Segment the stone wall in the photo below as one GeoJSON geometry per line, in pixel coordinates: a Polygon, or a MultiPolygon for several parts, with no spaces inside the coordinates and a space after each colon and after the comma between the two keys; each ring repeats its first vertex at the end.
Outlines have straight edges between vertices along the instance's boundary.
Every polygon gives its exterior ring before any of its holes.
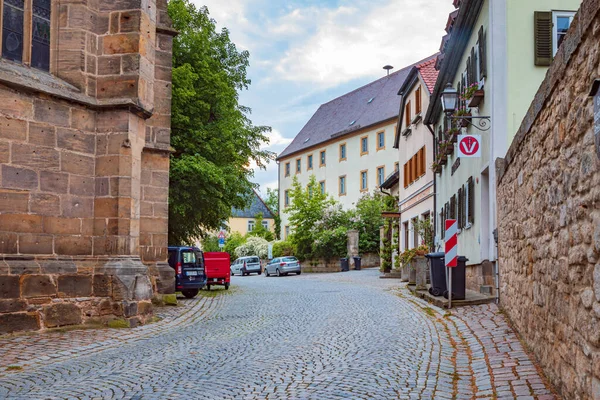
{"type": "Polygon", "coordinates": [[[498,160],[497,165],[500,179],[498,185],[499,257],[501,280],[501,304],[519,332],[540,361],[545,371],[565,398],[600,399],[600,163],[594,146],[593,107],[589,93],[592,80],[600,78],[600,1],[585,0],[510,148],[504,161],[498,160]]]}
{"type": "Polygon", "coordinates": [[[166,12],[167,0],[126,0],[98,2],[94,0],[63,0],[52,3],[52,42],[50,74],[0,59],[0,168],[0,334],[14,331],[37,329],[124,317],[133,325],[144,321],[150,313],[152,293],[166,293],[174,291],[174,272],[166,265],[167,248],[171,94],[171,59],[173,32],[166,12]]]}

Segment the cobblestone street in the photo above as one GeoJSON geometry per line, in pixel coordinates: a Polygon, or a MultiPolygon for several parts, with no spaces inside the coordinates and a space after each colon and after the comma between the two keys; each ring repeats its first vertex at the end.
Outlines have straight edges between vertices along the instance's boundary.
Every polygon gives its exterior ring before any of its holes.
{"type": "Polygon", "coordinates": [[[379,271],[367,270],[339,274],[280,277],[233,277],[231,293],[185,301],[185,307],[158,310],[163,321],[131,330],[74,331],[12,337],[0,340],[0,398],[5,399],[268,399],[396,399],[491,398],[550,399],[554,397],[502,315],[494,305],[470,307],[452,311],[452,315],[411,297],[398,281],[378,279],[379,271]]]}

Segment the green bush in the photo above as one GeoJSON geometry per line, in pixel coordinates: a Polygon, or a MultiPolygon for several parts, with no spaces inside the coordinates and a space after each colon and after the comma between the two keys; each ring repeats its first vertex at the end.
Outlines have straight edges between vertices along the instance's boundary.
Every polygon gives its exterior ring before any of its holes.
{"type": "Polygon", "coordinates": [[[223,251],[228,253],[233,261],[236,257],[235,252],[238,247],[242,245],[246,242],[246,238],[239,233],[235,232],[226,238],[224,247],[223,251]]]}
{"type": "Polygon", "coordinates": [[[207,236],[203,238],[201,242],[203,252],[217,252],[221,251],[220,247],[219,246],[218,237],[215,235],[207,235],[207,236]]]}
{"type": "Polygon", "coordinates": [[[289,241],[277,241],[273,243],[273,258],[281,257],[286,256],[292,256],[296,254],[295,249],[293,244],[289,241]]]}

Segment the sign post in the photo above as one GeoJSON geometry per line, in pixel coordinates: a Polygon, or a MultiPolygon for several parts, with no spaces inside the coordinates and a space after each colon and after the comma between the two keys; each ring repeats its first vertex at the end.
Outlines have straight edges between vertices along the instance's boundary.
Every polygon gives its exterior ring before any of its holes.
{"type": "Polygon", "coordinates": [[[445,225],[445,264],[448,269],[448,295],[449,303],[448,308],[452,309],[452,269],[458,266],[457,238],[458,228],[457,220],[446,220],[445,225]]]}
{"type": "Polygon", "coordinates": [[[224,231],[220,231],[218,235],[218,241],[220,250],[221,249],[223,249],[225,244],[225,233],[224,231]]]}
{"type": "Polygon", "coordinates": [[[482,147],[481,142],[481,135],[459,135],[457,140],[458,144],[458,158],[481,158],[481,151],[482,147]]]}

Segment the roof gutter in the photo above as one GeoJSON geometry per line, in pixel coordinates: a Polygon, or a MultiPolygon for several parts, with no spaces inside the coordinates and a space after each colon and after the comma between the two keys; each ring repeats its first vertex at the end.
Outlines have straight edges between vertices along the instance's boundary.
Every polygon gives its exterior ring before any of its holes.
{"type": "Polygon", "coordinates": [[[484,3],[484,0],[463,0],[450,38],[444,53],[444,57],[426,115],[424,119],[425,124],[435,124],[442,111],[440,100],[441,94],[448,83],[452,83],[460,66],[461,61],[484,3]]]}

